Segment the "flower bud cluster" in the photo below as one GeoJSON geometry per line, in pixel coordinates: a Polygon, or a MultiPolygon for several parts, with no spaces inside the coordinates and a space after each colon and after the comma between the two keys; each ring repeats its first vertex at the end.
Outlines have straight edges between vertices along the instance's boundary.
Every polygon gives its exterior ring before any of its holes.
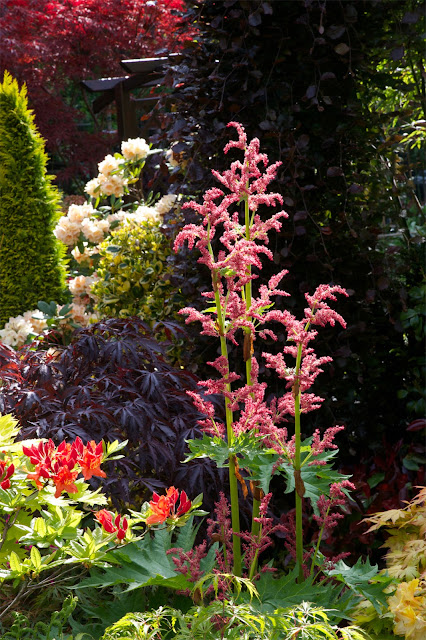
{"type": "Polygon", "coordinates": [[[115,518],[113,513],[105,509],[103,509],[95,513],[95,517],[97,521],[101,524],[104,530],[108,533],[116,533],[118,542],[122,542],[126,536],[126,533],[129,527],[127,518],[118,514],[115,518]]]}
{"type": "Polygon", "coordinates": [[[1,489],[6,490],[11,487],[10,477],[14,474],[15,470],[14,464],[7,464],[4,460],[0,460],[0,485],[1,489]]]}

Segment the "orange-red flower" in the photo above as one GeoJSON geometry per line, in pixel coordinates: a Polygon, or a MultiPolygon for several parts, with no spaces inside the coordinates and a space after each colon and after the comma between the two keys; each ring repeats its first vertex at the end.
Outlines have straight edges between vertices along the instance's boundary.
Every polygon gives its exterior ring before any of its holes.
{"type": "Polygon", "coordinates": [[[192,503],[187,497],[186,492],[182,490],[178,508],[175,508],[179,495],[178,490],[174,487],[170,487],[167,491],[166,496],[160,496],[154,492],[152,500],[149,504],[150,510],[150,514],[146,521],[148,525],[153,524],[157,524],[165,522],[168,518],[177,519],[189,511],[192,503]]]}
{"type": "Polygon", "coordinates": [[[79,453],[78,461],[85,480],[89,480],[93,476],[105,478],[106,477],[106,473],[100,469],[100,465],[103,459],[103,444],[101,440],[97,445],[92,439],[79,453]]]}
{"type": "Polygon", "coordinates": [[[27,476],[28,479],[34,480],[39,490],[44,486],[40,481],[40,477],[47,479],[49,479],[52,471],[52,466],[54,459],[55,447],[54,443],[51,439],[47,442],[41,442],[37,445],[32,445],[29,447],[23,445],[22,449],[24,454],[29,457],[31,463],[36,467],[33,473],[29,473],[27,476]]]}
{"type": "Polygon", "coordinates": [[[159,496],[154,492],[152,501],[149,503],[151,515],[146,520],[147,524],[155,524],[162,523],[166,521],[170,514],[171,506],[169,499],[165,496],[159,496]]]}
{"type": "Polygon", "coordinates": [[[102,526],[105,531],[109,533],[113,533],[116,530],[113,523],[113,516],[114,514],[109,511],[105,509],[103,509],[95,513],[95,517],[102,526]]]}
{"type": "Polygon", "coordinates": [[[191,501],[189,500],[185,491],[182,491],[181,494],[180,499],[179,506],[176,512],[176,516],[179,517],[183,515],[189,511],[192,505],[191,501]]]}
{"type": "Polygon", "coordinates": [[[43,485],[39,478],[52,479],[56,486],[56,498],[64,490],[74,494],[79,490],[73,482],[81,471],[86,481],[93,476],[106,477],[106,473],[99,468],[103,458],[103,442],[96,443],[92,440],[85,446],[79,437],[72,443],[62,442],[56,449],[53,441],[41,442],[37,445],[23,446],[23,453],[29,457],[31,464],[35,465],[35,470],[27,474],[27,478],[34,481],[39,489],[42,489],[43,485]]]}
{"type": "Polygon", "coordinates": [[[55,498],[59,497],[63,491],[67,491],[69,493],[78,493],[78,487],[74,483],[78,475],[78,470],[73,471],[66,465],[64,465],[59,468],[57,472],[52,478],[52,479],[56,486],[55,498]]]}

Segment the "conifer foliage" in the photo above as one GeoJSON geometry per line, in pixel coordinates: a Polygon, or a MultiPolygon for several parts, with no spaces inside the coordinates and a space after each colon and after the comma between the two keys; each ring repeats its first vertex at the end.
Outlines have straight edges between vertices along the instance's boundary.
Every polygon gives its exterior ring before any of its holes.
{"type": "Polygon", "coordinates": [[[35,127],[32,111],[28,109],[25,85],[19,88],[18,83],[9,73],[5,72],[3,81],[0,85],[0,295],[0,324],[4,324],[8,319],[36,306],[39,300],[62,300],[65,288],[65,275],[64,250],[53,234],[53,229],[60,215],[58,190],[51,183],[51,177],[46,172],[47,157],[44,147],[44,141],[35,127]]]}

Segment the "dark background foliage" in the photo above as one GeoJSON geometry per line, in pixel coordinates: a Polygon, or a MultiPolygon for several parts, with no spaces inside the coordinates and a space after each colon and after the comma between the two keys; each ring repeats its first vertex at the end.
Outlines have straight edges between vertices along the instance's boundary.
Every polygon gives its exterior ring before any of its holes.
{"type": "MultiPolygon", "coordinates": [[[[411,421],[423,417],[424,408],[421,348],[424,334],[400,319],[411,305],[410,291],[424,282],[424,244],[418,231],[407,231],[407,213],[411,206],[424,224],[423,212],[409,180],[410,170],[389,171],[390,162],[407,160],[386,136],[385,122],[423,117],[424,89],[421,35],[423,18],[420,2],[319,2],[315,0],[280,2],[229,0],[225,2],[207,1],[190,4],[190,15],[202,34],[186,50],[183,61],[171,70],[168,83],[174,88],[174,112],[165,115],[163,132],[153,132],[154,142],[175,141],[174,152],[187,161],[182,171],[176,170],[176,190],[197,196],[215,182],[209,170],[225,168],[236,155],[224,158],[222,148],[233,132],[224,128],[231,119],[242,122],[250,138],[258,136],[271,161],[281,160],[282,166],[274,188],[282,193],[289,219],[271,242],[275,263],[265,265],[264,278],[284,267],[290,270],[284,286],[292,295],[284,301],[298,314],[303,310],[304,294],[323,282],[344,285],[351,295],[346,301],[339,300],[338,309],[348,321],[347,331],[322,331],[316,344],[319,354],[331,354],[335,361],[316,382],[316,392],[327,398],[321,411],[303,423],[308,434],[317,425],[325,427],[337,421],[347,426],[341,440],[345,462],[354,463],[369,449],[380,450],[385,442],[398,443],[411,421]],[[405,110],[384,114],[371,106],[373,94],[381,95],[388,86],[411,91],[412,101],[405,110]],[[414,81],[405,85],[396,70],[412,65],[414,81]],[[387,67],[380,73],[380,63],[387,67]]],[[[204,287],[209,274],[199,271],[194,294],[204,287]]],[[[206,373],[200,357],[197,372],[202,378],[206,373]]],[[[411,433],[403,452],[416,437],[411,433]]],[[[270,379],[272,390],[282,390],[270,379]]],[[[424,316],[416,312],[420,324],[424,316]]]]}
{"type": "Polygon", "coordinates": [[[164,359],[164,343],[158,344],[147,326],[138,317],[120,320],[110,319],[80,331],[69,346],[62,351],[35,351],[25,347],[20,353],[0,344],[0,414],[13,413],[21,424],[20,438],[51,438],[57,443],[63,440],[72,441],[79,435],[85,443],[89,440],[129,440],[122,459],[104,465],[108,477],[101,483],[117,508],[129,504],[136,506],[146,499],[151,499],[152,492],[174,484],[194,497],[203,491],[206,509],[211,509],[223,484],[217,470],[209,461],[201,460],[184,465],[180,464],[185,457],[186,439],[198,437],[197,420],[199,416],[186,392],[196,386],[196,375],[171,367],[164,359]]]}

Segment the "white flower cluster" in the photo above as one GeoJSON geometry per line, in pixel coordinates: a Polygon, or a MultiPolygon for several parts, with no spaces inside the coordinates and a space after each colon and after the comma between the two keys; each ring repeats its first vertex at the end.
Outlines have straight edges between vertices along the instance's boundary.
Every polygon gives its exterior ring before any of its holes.
{"type": "Polygon", "coordinates": [[[133,213],[126,213],[121,220],[126,221],[142,222],[148,220],[157,222],[161,222],[162,216],[172,208],[176,200],[177,196],[173,194],[168,194],[164,196],[153,206],[140,205],[133,213]]]}
{"type": "Polygon", "coordinates": [[[85,263],[89,265],[91,264],[91,256],[97,253],[97,248],[92,248],[88,246],[87,242],[82,244],[84,244],[84,249],[82,253],[77,245],[71,252],[71,254],[77,263],[81,265],[85,263]]]}
{"type": "Polygon", "coordinates": [[[163,215],[169,211],[173,206],[177,198],[176,194],[167,194],[158,201],[155,206],[156,211],[161,215],[163,215]]]}
{"type": "Polygon", "coordinates": [[[104,196],[108,197],[113,195],[117,198],[123,196],[125,187],[128,183],[128,179],[124,176],[125,164],[126,161],[134,162],[143,160],[147,157],[150,147],[143,138],[138,138],[123,141],[121,147],[122,155],[122,159],[108,154],[98,165],[98,176],[87,183],[85,189],[86,193],[93,197],[104,196]]]}
{"type": "MultiPolygon", "coordinates": [[[[48,326],[44,314],[39,310],[33,310],[11,318],[0,331],[0,341],[4,344],[14,347],[20,347],[24,344],[29,336],[41,336],[48,326]]],[[[71,306],[69,318],[62,318],[58,324],[62,326],[67,325],[72,321],[81,326],[86,326],[99,320],[96,314],[86,312],[86,305],[81,303],[80,298],[75,298],[71,306]]],[[[91,278],[84,286],[85,292],[93,284],[94,278],[91,278]]],[[[63,308],[61,305],[57,305],[56,310],[57,315],[60,316],[63,308]]]]}
{"type": "Polygon", "coordinates": [[[71,308],[71,316],[73,321],[77,324],[84,327],[92,323],[99,321],[100,318],[94,313],[86,313],[86,306],[77,302],[73,302],[71,308]]]}
{"type": "MultiPolygon", "coordinates": [[[[56,238],[72,249],[71,254],[77,263],[93,269],[93,256],[99,252],[98,246],[110,232],[112,223],[117,221],[120,225],[133,222],[140,223],[147,220],[161,222],[163,216],[174,206],[177,196],[170,193],[162,197],[154,206],[140,205],[132,212],[120,210],[101,218],[91,203],[69,205],[68,213],[60,218],[54,230],[56,238]],[[77,246],[82,235],[85,240],[77,246]]],[[[125,175],[127,162],[137,162],[145,159],[151,149],[142,137],[123,141],[121,146],[122,158],[108,155],[98,164],[99,176],[88,182],[85,188],[86,193],[94,197],[114,195],[121,198],[129,179],[125,175]]],[[[68,288],[73,297],[68,318],[61,318],[58,325],[65,326],[72,320],[78,325],[85,326],[100,319],[95,314],[90,312],[91,303],[97,299],[91,292],[92,286],[97,280],[96,272],[91,276],[78,275],[68,281],[68,288]]],[[[42,311],[34,310],[10,319],[0,331],[0,341],[10,346],[21,347],[30,335],[41,335],[48,327],[42,311]]],[[[56,315],[60,318],[62,307],[57,304],[56,315]]]]}
{"type": "Polygon", "coordinates": [[[96,213],[91,204],[87,203],[82,205],[71,205],[67,215],[60,218],[57,225],[54,230],[55,236],[61,241],[68,246],[76,245],[82,232],[86,239],[94,244],[98,244],[104,240],[105,234],[109,233],[110,225],[106,219],[99,219],[92,216],[96,213]]]}
{"type": "Polygon", "coordinates": [[[138,138],[134,139],[130,139],[122,142],[121,147],[121,151],[123,156],[126,160],[135,161],[143,160],[147,157],[150,147],[143,138],[138,138]]]}
{"type": "Polygon", "coordinates": [[[0,341],[5,344],[14,347],[19,347],[23,345],[30,334],[35,335],[40,335],[47,326],[43,313],[38,310],[31,310],[15,317],[11,317],[2,330],[0,330],[0,341]]]}
{"type": "Polygon", "coordinates": [[[67,215],[60,218],[54,230],[54,235],[62,242],[68,246],[72,246],[77,243],[80,235],[82,224],[85,220],[91,217],[95,212],[92,205],[89,202],[81,205],[72,204],[69,208],[67,215]]]}
{"type": "Polygon", "coordinates": [[[93,197],[104,196],[108,197],[113,195],[118,198],[124,194],[124,189],[127,183],[127,179],[123,176],[123,163],[118,159],[111,155],[107,155],[98,165],[99,176],[91,180],[86,184],[85,189],[86,193],[93,197]]]}
{"type": "Polygon", "coordinates": [[[68,287],[74,298],[81,297],[90,296],[91,288],[96,281],[96,277],[80,275],[68,281],[68,287]]]}

